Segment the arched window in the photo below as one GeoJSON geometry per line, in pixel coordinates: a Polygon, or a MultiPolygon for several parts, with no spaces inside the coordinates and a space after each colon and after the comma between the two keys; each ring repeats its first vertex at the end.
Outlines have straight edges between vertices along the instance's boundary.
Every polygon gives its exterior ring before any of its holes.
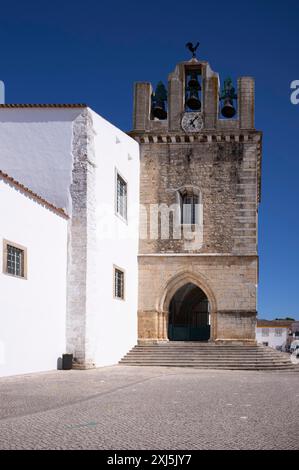
{"type": "Polygon", "coordinates": [[[199,223],[198,216],[199,199],[199,195],[191,190],[185,191],[180,192],[181,196],[181,224],[185,224],[194,225],[199,223]]]}

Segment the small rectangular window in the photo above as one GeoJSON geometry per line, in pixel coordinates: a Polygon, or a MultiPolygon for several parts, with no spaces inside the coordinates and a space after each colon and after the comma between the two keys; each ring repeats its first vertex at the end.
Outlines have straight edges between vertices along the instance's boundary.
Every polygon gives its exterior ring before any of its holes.
{"type": "Polygon", "coordinates": [[[269,336],[269,328],[262,328],[262,336],[266,337],[269,336]]]}
{"type": "Polygon", "coordinates": [[[12,242],[5,240],[3,242],[3,273],[11,275],[17,277],[26,278],[27,274],[26,270],[27,266],[27,252],[26,248],[12,242]]]}
{"type": "Polygon", "coordinates": [[[116,184],[116,211],[120,216],[126,220],[127,220],[127,184],[123,178],[117,173],[116,184]]]}
{"type": "Polygon", "coordinates": [[[114,268],[114,297],[120,299],[124,300],[124,271],[119,268],[115,267],[114,268]]]}
{"type": "Polygon", "coordinates": [[[275,336],[282,336],[282,328],[275,328],[275,336]]]}

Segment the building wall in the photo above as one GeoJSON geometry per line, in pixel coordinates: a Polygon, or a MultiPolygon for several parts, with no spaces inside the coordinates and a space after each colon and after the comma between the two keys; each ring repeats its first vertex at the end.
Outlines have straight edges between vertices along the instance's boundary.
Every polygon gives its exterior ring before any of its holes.
{"type": "Polygon", "coordinates": [[[83,109],[54,108],[1,108],[0,113],[0,154],[1,170],[17,180],[56,206],[66,209],[69,213],[70,205],[70,194],[69,190],[72,176],[72,123],[83,109]]]}
{"type": "Polygon", "coordinates": [[[1,263],[0,280],[0,376],[42,371],[57,368],[57,360],[65,351],[66,278],[67,256],[67,220],[0,179],[0,259],[1,263]],[[3,261],[3,239],[22,245],[27,248],[28,278],[23,280],[3,273],[2,267],[3,261]]]}
{"type": "Polygon", "coordinates": [[[258,344],[268,343],[268,346],[273,348],[276,349],[276,347],[284,347],[286,344],[288,337],[288,332],[289,328],[288,327],[282,328],[283,327],[279,327],[282,331],[282,335],[280,336],[276,336],[275,333],[275,329],[277,328],[269,327],[257,327],[256,330],[256,339],[258,344]],[[264,337],[261,331],[265,329],[269,331],[269,335],[264,337]]]}
{"type": "Polygon", "coordinates": [[[97,365],[104,365],[116,363],[137,341],[137,315],[138,274],[137,257],[138,252],[139,190],[139,146],[134,140],[92,111],[93,126],[95,133],[96,182],[97,266],[97,285],[99,312],[97,323],[98,338],[95,357],[97,365]],[[128,220],[124,221],[116,213],[116,172],[117,170],[127,183],[128,195],[128,220]],[[125,300],[115,299],[113,295],[113,265],[118,266],[125,271],[125,300]]]}
{"type": "Polygon", "coordinates": [[[139,153],[138,144],[132,139],[88,108],[79,116],[73,126],[73,151],[74,164],[71,190],[72,200],[72,218],[69,237],[67,341],[68,351],[74,354],[78,367],[89,367],[95,365],[106,365],[115,363],[136,343],[137,333],[136,317],[137,303],[137,265],[138,231],[139,175],[139,153]],[[116,176],[116,168],[128,183],[128,222],[122,220],[115,214],[116,176]],[[114,264],[125,271],[125,300],[118,300],[113,298],[113,268],[114,264]]]}
{"type": "Polygon", "coordinates": [[[0,169],[58,207],[64,208],[71,217],[68,226],[68,243],[64,255],[68,257],[66,294],[67,298],[66,325],[67,351],[73,353],[79,364],[89,365],[94,364],[102,365],[117,362],[136,341],[138,218],[139,186],[139,148],[136,142],[88,108],[26,108],[19,107],[0,109],[0,169]],[[115,171],[116,167],[128,184],[128,197],[129,217],[127,224],[115,215],[115,171]],[[126,275],[126,297],[124,301],[114,300],[113,295],[113,264],[125,269],[126,275]],[[105,225],[107,221],[110,232],[105,235],[105,225]]]}
{"type": "Polygon", "coordinates": [[[170,236],[165,239],[153,239],[149,236],[140,240],[140,254],[168,252],[186,252],[250,254],[257,254],[257,228],[257,181],[256,144],[235,142],[211,143],[205,142],[191,145],[179,143],[163,144],[141,144],[141,155],[140,202],[147,210],[148,218],[150,213],[150,206],[155,204],[171,206],[177,203],[177,191],[186,185],[190,185],[200,189],[203,208],[203,245],[199,248],[191,243],[187,245],[184,239],[177,240],[172,238],[172,224],[170,228],[170,236]]]}

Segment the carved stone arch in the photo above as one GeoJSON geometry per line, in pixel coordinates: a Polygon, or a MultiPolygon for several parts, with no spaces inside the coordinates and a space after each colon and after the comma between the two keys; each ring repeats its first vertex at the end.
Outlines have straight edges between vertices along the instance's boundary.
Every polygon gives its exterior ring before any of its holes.
{"type": "Polygon", "coordinates": [[[156,307],[159,318],[159,338],[166,340],[168,339],[168,330],[169,308],[171,300],[178,289],[188,283],[191,283],[200,288],[205,294],[210,304],[211,326],[211,340],[215,339],[216,335],[217,305],[216,298],[207,280],[203,275],[187,271],[182,271],[168,280],[162,288],[156,301],[156,307]]]}

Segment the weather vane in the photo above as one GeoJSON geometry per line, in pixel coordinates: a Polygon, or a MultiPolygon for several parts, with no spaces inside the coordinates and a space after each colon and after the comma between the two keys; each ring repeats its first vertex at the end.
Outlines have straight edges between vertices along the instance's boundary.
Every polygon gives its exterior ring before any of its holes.
{"type": "Polygon", "coordinates": [[[196,58],[196,49],[197,49],[199,45],[199,41],[194,47],[193,44],[194,43],[189,42],[186,45],[186,46],[192,54],[192,58],[196,58]]]}

